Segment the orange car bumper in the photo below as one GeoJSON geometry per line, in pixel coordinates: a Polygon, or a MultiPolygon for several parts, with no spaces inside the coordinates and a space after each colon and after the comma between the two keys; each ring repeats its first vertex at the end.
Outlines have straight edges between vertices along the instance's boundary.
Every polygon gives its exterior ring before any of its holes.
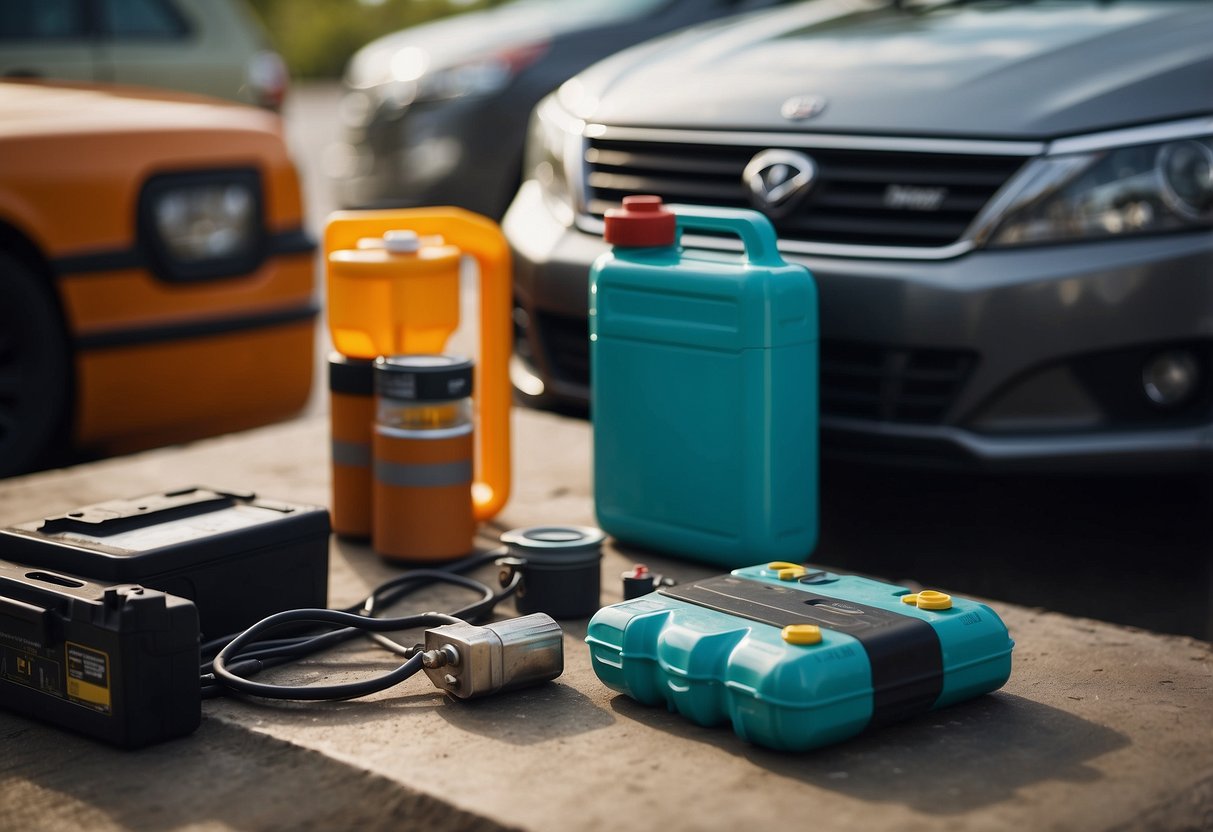
{"type": "Polygon", "coordinates": [[[74,440],[76,445],[108,453],[124,452],[266,424],[293,415],[307,402],[313,381],[315,328],[314,265],[311,253],[305,250],[270,257],[251,275],[189,284],[169,284],[138,268],[60,273],[58,287],[74,342],[75,396],[74,440]]]}

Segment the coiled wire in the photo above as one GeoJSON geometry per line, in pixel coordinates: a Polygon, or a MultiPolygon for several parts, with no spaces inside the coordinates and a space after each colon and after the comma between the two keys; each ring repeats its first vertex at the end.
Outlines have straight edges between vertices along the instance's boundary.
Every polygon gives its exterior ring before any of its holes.
{"type": "Polygon", "coordinates": [[[421,668],[421,645],[407,646],[388,637],[386,633],[463,622],[474,623],[490,616],[497,604],[517,591],[521,577],[516,574],[500,591],[463,574],[493,561],[505,554],[505,549],[470,556],[443,567],[411,570],[376,587],[363,601],[340,610],[314,609],[289,610],[269,616],[243,632],[211,640],[200,646],[204,661],[200,669],[203,698],[236,693],[274,699],[309,700],[338,700],[363,696],[391,687],[416,674],[421,668]],[[247,677],[264,669],[285,664],[340,644],[363,632],[394,654],[404,656],[406,661],[388,673],[355,682],[327,685],[280,685],[253,681],[247,677]],[[479,592],[480,598],[449,613],[429,612],[399,617],[377,617],[377,613],[420,589],[440,582],[479,592]],[[274,639],[260,638],[272,630],[300,623],[339,625],[335,630],[274,639]]]}

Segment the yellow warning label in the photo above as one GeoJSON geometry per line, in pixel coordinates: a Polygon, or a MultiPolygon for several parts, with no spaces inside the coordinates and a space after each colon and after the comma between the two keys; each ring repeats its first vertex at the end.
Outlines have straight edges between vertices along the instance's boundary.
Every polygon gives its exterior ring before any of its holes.
{"type": "Polygon", "coordinates": [[[108,654],[97,650],[67,641],[66,645],[67,671],[67,699],[108,714],[112,706],[108,654]]]}
{"type": "Polygon", "coordinates": [[[110,693],[108,689],[69,678],[67,685],[68,694],[69,698],[100,706],[108,711],[110,704],[110,693]]]}

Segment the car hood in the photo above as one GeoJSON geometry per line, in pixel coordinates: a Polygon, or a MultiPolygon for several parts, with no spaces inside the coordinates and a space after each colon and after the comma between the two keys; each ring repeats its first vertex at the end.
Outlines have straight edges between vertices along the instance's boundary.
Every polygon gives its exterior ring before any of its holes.
{"type": "Polygon", "coordinates": [[[782,10],[696,28],[619,54],[576,77],[562,92],[562,101],[580,117],[609,125],[921,135],[1045,138],[1206,113],[1213,109],[1213,4],[1198,2],[983,2],[901,10],[872,0],[814,0],[782,10]],[[794,123],[781,116],[781,107],[791,96],[811,96],[825,101],[825,108],[811,119],[794,123]]]}
{"type": "Polygon", "coordinates": [[[228,131],[233,130],[281,135],[283,123],[278,115],[262,109],[196,94],[124,85],[82,82],[15,79],[0,81],[0,139],[147,131],[228,131]]]}

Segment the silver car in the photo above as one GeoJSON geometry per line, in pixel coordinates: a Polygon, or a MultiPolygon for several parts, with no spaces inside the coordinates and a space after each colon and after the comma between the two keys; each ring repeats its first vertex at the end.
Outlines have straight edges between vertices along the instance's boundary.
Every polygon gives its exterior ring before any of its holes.
{"type": "MultiPolygon", "coordinates": [[[[820,289],[822,449],[826,455],[911,464],[1042,471],[1213,470],[1213,6],[1206,2],[1098,2],[1091,0],[909,4],[853,0],[817,0],[723,24],[701,27],[629,50],[585,71],[539,104],[532,120],[526,180],[504,220],[518,268],[515,385],[524,396],[549,405],[587,402],[586,278],[590,264],[603,249],[601,216],[628,193],[657,193],[668,201],[756,207],[773,219],[785,257],[809,266],[820,289]]],[[[684,245],[731,249],[725,238],[687,238],[684,245]]]]}

